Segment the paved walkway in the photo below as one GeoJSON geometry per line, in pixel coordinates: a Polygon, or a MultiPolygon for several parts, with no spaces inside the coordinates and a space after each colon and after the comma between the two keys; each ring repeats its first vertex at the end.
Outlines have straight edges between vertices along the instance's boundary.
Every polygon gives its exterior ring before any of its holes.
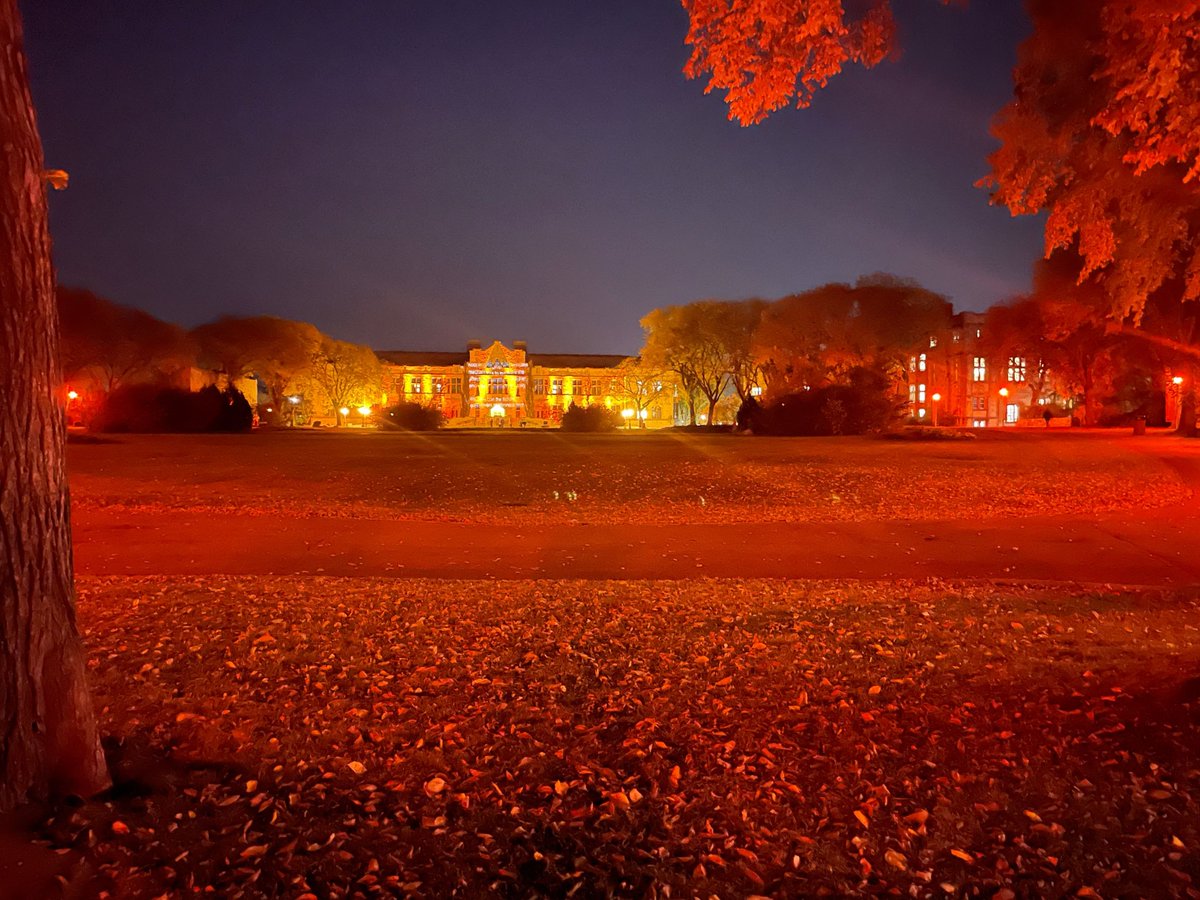
{"type": "MultiPolygon", "coordinates": [[[[1200,585],[1200,500],[1180,507],[1088,517],[1069,516],[971,521],[772,525],[552,526],[506,526],[350,519],[280,519],[232,515],[166,514],[89,510],[74,516],[76,571],[89,575],[285,575],[306,574],[454,578],[632,578],[755,577],[865,579],[942,577],[1177,586],[1200,585]]],[[[1200,483],[1200,445],[1165,446],[1155,441],[1154,455],[1175,468],[1195,489],[1200,483]]]]}

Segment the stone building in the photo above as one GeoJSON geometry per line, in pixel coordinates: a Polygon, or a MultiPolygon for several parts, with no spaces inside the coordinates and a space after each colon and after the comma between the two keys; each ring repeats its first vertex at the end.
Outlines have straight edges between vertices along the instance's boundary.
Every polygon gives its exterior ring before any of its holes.
{"type": "Polygon", "coordinates": [[[635,387],[631,380],[640,377],[633,359],[619,355],[561,354],[529,354],[525,341],[514,341],[511,349],[497,340],[486,347],[473,340],[464,352],[377,351],[383,370],[384,406],[407,401],[441,410],[449,427],[550,427],[558,425],[572,403],[582,407],[602,405],[620,413],[630,427],[662,428],[674,424],[675,391],[669,380],[657,375],[655,382],[643,390],[641,380],[635,387]]]}

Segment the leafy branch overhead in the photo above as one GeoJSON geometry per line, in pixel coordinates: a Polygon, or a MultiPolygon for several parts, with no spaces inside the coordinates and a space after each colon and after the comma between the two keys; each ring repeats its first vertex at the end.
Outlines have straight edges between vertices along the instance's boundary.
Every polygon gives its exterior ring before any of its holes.
{"type": "MultiPolygon", "coordinates": [[[[990,158],[991,172],[979,183],[1015,215],[1047,212],[1046,254],[1073,248],[1081,258],[1078,281],[1092,280],[1104,290],[1096,315],[1140,326],[1147,300],[1160,291],[1172,302],[1200,300],[1200,266],[1196,230],[1200,215],[1200,69],[1200,3],[1145,0],[1027,0],[1034,33],[1020,48],[1012,102],[997,115],[993,130],[1002,145],[990,158]]],[[[802,107],[850,62],[873,67],[895,50],[895,30],[889,2],[882,0],[859,16],[847,11],[838,0],[682,0],[691,20],[687,40],[693,51],[684,71],[691,77],[708,77],[707,91],[724,90],[730,117],[747,126],[794,101],[802,107]]]]}

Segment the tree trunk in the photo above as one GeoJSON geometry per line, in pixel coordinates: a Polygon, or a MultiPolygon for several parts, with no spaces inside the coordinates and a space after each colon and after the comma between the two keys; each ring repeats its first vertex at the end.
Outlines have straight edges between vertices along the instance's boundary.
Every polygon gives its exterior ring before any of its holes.
{"type": "Polygon", "coordinates": [[[33,799],[69,794],[92,795],[109,783],[86,679],[85,660],[75,621],[63,410],[60,405],[61,379],[57,369],[58,326],[51,265],[42,154],[29,89],[16,0],[0,0],[0,305],[0,811],[33,799]]]}

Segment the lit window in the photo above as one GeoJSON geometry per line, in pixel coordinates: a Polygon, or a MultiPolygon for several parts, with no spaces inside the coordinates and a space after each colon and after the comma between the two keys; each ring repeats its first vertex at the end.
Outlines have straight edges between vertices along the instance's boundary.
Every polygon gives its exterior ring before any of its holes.
{"type": "Polygon", "coordinates": [[[975,419],[972,423],[972,427],[979,428],[986,427],[986,420],[980,419],[975,419]]]}
{"type": "Polygon", "coordinates": [[[461,377],[453,377],[450,381],[450,389],[452,393],[457,393],[461,394],[462,390],[462,381],[461,377]]]}
{"type": "Polygon", "coordinates": [[[546,388],[546,380],[543,378],[535,378],[533,381],[533,393],[536,395],[544,395],[546,388]]]}
{"type": "Polygon", "coordinates": [[[918,385],[917,395],[919,403],[924,403],[926,398],[926,385],[922,383],[918,385]]]}
{"type": "Polygon", "coordinates": [[[550,378],[550,393],[554,395],[562,394],[562,378],[550,378]]]}
{"type": "Polygon", "coordinates": [[[921,353],[918,359],[918,371],[923,372],[927,370],[927,353],[921,353]]]}
{"type": "Polygon", "coordinates": [[[918,409],[918,418],[924,418],[926,415],[926,409],[922,407],[918,409]]]}
{"type": "Polygon", "coordinates": [[[938,344],[938,340],[936,336],[931,336],[929,342],[929,346],[932,350],[932,348],[936,348],[938,344]]]}
{"type": "Polygon", "coordinates": [[[909,385],[910,403],[915,405],[916,401],[916,385],[911,384],[909,385]]]}
{"type": "Polygon", "coordinates": [[[1015,404],[1007,404],[1006,409],[1006,422],[1009,424],[1013,424],[1017,422],[1019,417],[1019,405],[1015,404]]]}
{"type": "Polygon", "coordinates": [[[981,329],[976,328],[976,339],[981,338],[981,329]]]}
{"type": "Polygon", "coordinates": [[[422,381],[420,377],[413,377],[410,381],[410,392],[414,394],[422,394],[422,381]]]}
{"type": "Polygon", "coordinates": [[[750,391],[751,397],[757,397],[761,396],[763,392],[763,387],[756,385],[751,387],[750,391]]]}
{"type": "Polygon", "coordinates": [[[910,357],[910,362],[909,364],[910,372],[916,372],[916,357],[910,357]]]}
{"type": "Polygon", "coordinates": [[[959,343],[960,341],[960,335],[957,333],[955,333],[952,338],[952,342],[955,343],[959,343]]]}
{"type": "Polygon", "coordinates": [[[1008,369],[1007,374],[1009,383],[1023,383],[1026,379],[1026,363],[1024,357],[1010,357],[1008,361],[1008,369]]]}
{"type": "Polygon", "coordinates": [[[986,358],[977,356],[973,358],[973,381],[978,382],[986,381],[987,376],[986,367],[986,358]]]}
{"type": "Polygon", "coordinates": [[[572,395],[583,395],[583,383],[582,379],[574,378],[572,381],[572,395]]]}

